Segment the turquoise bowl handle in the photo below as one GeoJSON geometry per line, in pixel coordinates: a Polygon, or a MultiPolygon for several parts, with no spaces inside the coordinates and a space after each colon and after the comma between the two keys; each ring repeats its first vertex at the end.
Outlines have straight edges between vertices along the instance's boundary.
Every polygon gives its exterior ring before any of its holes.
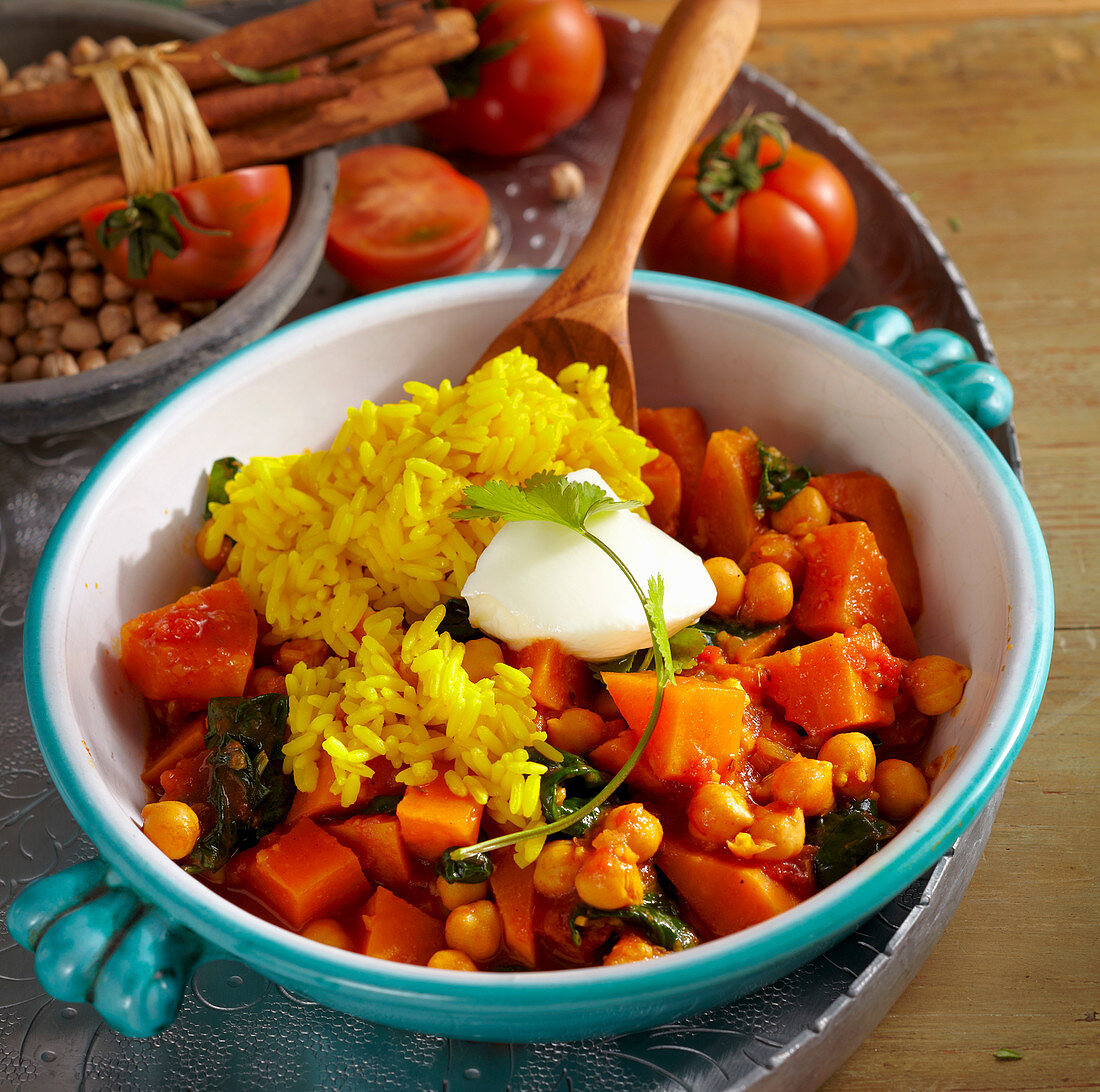
{"type": "Polygon", "coordinates": [[[986,430],[1004,424],[1012,414],[1013,388],[1004,373],[988,363],[978,361],[970,343],[958,334],[942,329],[929,329],[916,333],[908,316],[900,309],[890,306],[878,306],[855,312],[844,325],[851,330],[891,353],[927,378],[986,430]]]}
{"type": "Polygon", "coordinates": [[[61,1002],[90,1002],[111,1028],[128,1037],[149,1037],[162,1031],[173,1021],[196,964],[222,955],[191,932],[170,922],[160,911],[137,895],[99,858],[67,868],[33,883],[12,902],[7,915],[7,929],[19,945],[35,953],[35,974],[45,990],[61,1002]]]}

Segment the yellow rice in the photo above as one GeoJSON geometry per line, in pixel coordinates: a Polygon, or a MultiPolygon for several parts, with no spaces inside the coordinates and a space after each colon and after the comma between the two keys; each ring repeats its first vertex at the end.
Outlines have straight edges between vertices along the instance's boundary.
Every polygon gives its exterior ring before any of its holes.
{"type": "MultiPolygon", "coordinates": [[[[406,383],[407,401],[351,408],[330,449],[285,457],[252,459],[227,486],[228,503],[215,509],[211,533],[235,540],[227,565],[271,626],[273,639],[321,638],[336,654],[316,670],[299,664],[287,679],[291,721],[283,766],[303,792],[316,788],[321,750],[330,757],[335,775],[334,791],[350,806],[376,758],[388,758],[402,784],[426,784],[442,769],[453,792],[468,794],[504,826],[526,828],[542,822],[537,795],[544,767],[533,755],[555,756],[538,724],[526,674],[501,664],[493,678],[473,682],[462,666],[462,645],[438,630],[444,601],[457,595],[498,524],[450,519],[466,486],[499,477],[517,483],[542,470],[596,469],[619,495],[650,501],[639,470],[652,455],[640,437],[620,424],[611,409],[604,371],[576,363],[552,381],[538,372],[535,361],[516,350],[484,365],[462,385],[406,383]]],[[[516,853],[523,863],[535,859],[542,840],[530,839],[516,853]]]]}

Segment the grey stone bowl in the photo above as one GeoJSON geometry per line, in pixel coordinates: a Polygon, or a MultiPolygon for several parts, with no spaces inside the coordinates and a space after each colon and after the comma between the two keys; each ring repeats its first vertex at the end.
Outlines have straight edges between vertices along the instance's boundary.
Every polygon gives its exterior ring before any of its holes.
{"type": "MultiPolygon", "coordinates": [[[[290,163],[293,198],[288,224],[272,257],[257,276],[209,316],[192,324],[171,340],[146,349],[132,357],[77,376],[0,383],[0,439],[11,442],[38,436],[84,429],[145,410],[184,381],[233,350],[251,342],[274,328],[301,297],[320,263],[337,170],[336,153],[326,148],[290,163]]],[[[221,25],[194,13],[137,0],[0,0],[0,54],[11,69],[39,60],[54,47],[66,50],[75,38],[86,33],[100,41],[124,33],[140,45],[173,38],[198,39],[220,31],[221,25]]]]}

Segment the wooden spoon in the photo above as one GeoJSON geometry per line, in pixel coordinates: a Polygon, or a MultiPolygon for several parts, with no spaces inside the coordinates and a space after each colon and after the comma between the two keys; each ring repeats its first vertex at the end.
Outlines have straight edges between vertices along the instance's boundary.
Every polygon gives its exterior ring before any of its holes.
{"type": "Polygon", "coordinates": [[[677,167],[733,80],[752,41],[759,15],[759,0],[680,0],[657,38],[627,120],[623,139],[601,206],[580,249],[549,288],[490,344],[479,364],[517,346],[538,360],[540,370],[552,377],[575,361],[606,366],[613,408],[624,423],[637,427],[636,387],[627,326],[627,300],[631,274],[650,221],[677,167]]]}

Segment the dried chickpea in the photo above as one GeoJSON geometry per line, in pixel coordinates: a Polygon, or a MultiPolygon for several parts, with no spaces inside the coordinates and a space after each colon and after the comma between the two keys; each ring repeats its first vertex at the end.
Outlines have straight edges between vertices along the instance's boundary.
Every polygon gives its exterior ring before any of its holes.
{"type": "Polygon", "coordinates": [[[738,786],[707,782],[698,787],[691,798],[688,808],[688,829],[692,837],[705,845],[718,846],[731,839],[750,826],[754,818],[754,810],[743,788],[738,786]]]}
{"type": "Polygon", "coordinates": [[[70,63],[68,58],[64,53],[59,50],[52,50],[43,58],[42,65],[48,68],[57,68],[67,73],[70,67],[70,63]]]}
{"type": "Polygon", "coordinates": [[[43,249],[39,267],[39,272],[67,271],[68,263],[66,255],[56,243],[51,241],[43,249]]]}
{"type": "Polygon", "coordinates": [[[102,282],[99,276],[88,270],[76,270],[70,275],[68,292],[70,298],[75,305],[81,308],[90,309],[98,308],[103,303],[103,293],[102,282]]]}
{"type": "Polygon", "coordinates": [[[428,961],[427,966],[431,968],[458,971],[478,971],[477,966],[469,956],[461,951],[453,949],[441,949],[432,954],[428,961]]]}
{"type": "Polygon", "coordinates": [[[500,914],[495,903],[487,900],[480,900],[457,907],[451,911],[446,921],[444,933],[448,946],[464,953],[475,962],[485,962],[493,958],[499,950],[502,941],[503,931],[500,914]]]}
{"type": "Polygon", "coordinates": [[[758,810],[755,820],[745,833],[739,835],[729,846],[736,855],[752,856],[755,860],[778,861],[791,859],[802,851],[805,841],[805,826],[804,815],[799,807],[780,804],[770,804],[758,810]],[[740,839],[743,845],[750,848],[749,852],[738,854],[737,845],[740,839]]]}
{"type": "Polygon", "coordinates": [[[918,711],[926,716],[937,716],[952,710],[962,699],[965,686],[972,674],[970,669],[947,657],[932,655],[917,658],[908,663],[902,671],[901,690],[910,697],[918,711]]]}
{"type": "Polygon", "coordinates": [[[802,489],[777,511],[770,513],[771,526],[778,532],[798,537],[825,526],[830,522],[832,515],[831,510],[823,494],[814,486],[807,486],[802,489]]]}
{"type": "Polygon", "coordinates": [[[58,350],[47,353],[42,359],[39,373],[41,378],[54,378],[79,374],[79,368],[76,360],[69,352],[58,350]]]}
{"type": "Polygon", "coordinates": [[[40,363],[40,358],[33,355],[22,355],[10,366],[9,379],[13,381],[24,381],[38,378],[38,374],[40,363]]]}
{"type": "Polygon", "coordinates": [[[106,57],[112,59],[133,54],[136,50],[136,46],[129,37],[120,35],[103,42],[103,50],[106,57]]]}
{"type": "Polygon", "coordinates": [[[770,787],[773,799],[780,803],[800,807],[805,815],[817,816],[833,810],[835,803],[833,788],[833,772],[831,763],[798,755],[778,767],[770,776],[770,787]]]}
{"type": "Polygon", "coordinates": [[[459,907],[486,899],[488,892],[488,886],[487,882],[459,883],[450,883],[442,877],[436,877],[436,889],[442,903],[448,911],[452,911],[459,907]]]}
{"type": "Polygon", "coordinates": [[[13,363],[17,358],[17,353],[14,344],[11,339],[5,336],[0,336],[0,365],[7,367],[13,363]]]}
{"type": "Polygon", "coordinates": [[[653,944],[637,933],[631,932],[622,934],[603,961],[603,965],[608,966],[638,962],[667,954],[666,950],[653,944]]]}
{"type": "Polygon", "coordinates": [[[738,564],[729,558],[719,556],[707,559],[704,564],[707,571],[715,585],[717,593],[717,598],[711,609],[721,617],[732,618],[740,608],[744,598],[746,576],[738,564]]]}
{"type": "Polygon", "coordinates": [[[88,371],[97,369],[103,366],[108,362],[106,356],[99,348],[93,348],[82,351],[77,358],[77,362],[78,366],[81,371],[88,371]]]}
{"type": "Polygon", "coordinates": [[[620,909],[626,906],[640,904],[644,896],[644,887],[640,871],[635,863],[627,858],[634,855],[625,844],[617,851],[606,843],[586,855],[575,880],[575,890],[582,901],[596,908],[606,910],[620,909]]]}
{"type": "Polygon", "coordinates": [[[139,327],[152,321],[160,316],[160,309],[154,296],[146,289],[135,291],[130,302],[130,307],[136,323],[139,327]]]}
{"type": "Polygon", "coordinates": [[[581,755],[586,754],[601,743],[607,738],[607,725],[601,716],[592,710],[580,708],[567,708],[557,718],[549,718],[546,723],[547,738],[552,745],[558,749],[581,755]]]}
{"type": "Polygon", "coordinates": [[[791,578],[784,568],[773,562],[764,562],[753,567],[747,572],[744,597],[738,616],[740,620],[752,625],[776,623],[788,616],[794,605],[794,590],[791,578]]]}
{"type": "Polygon", "coordinates": [[[144,339],[137,333],[127,333],[113,341],[108,349],[107,356],[108,361],[113,362],[131,357],[141,352],[145,347],[144,339]]]}
{"type": "Polygon", "coordinates": [[[10,338],[18,336],[26,327],[26,316],[24,307],[14,301],[6,300],[0,303],[0,335],[10,338]]]}
{"type": "Polygon", "coordinates": [[[67,278],[60,269],[54,268],[38,273],[33,279],[31,284],[32,296],[48,303],[62,298],[66,292],[67,284],[67,278]]]}
{"type": "Polygon", "coordinates": [[[102,342],[98,325],[94,320],[78,314],[64,322],[61,328],[59,336],[59,342],[62,347],[69,350],[80,352],[85,350],[97,348],[102,342]]]}
{"type": "Polygon", "coordinates": [[[134,317],[130,307],[120,303],[110,302],[103,305],[97,313],[97,322],[104,341],[113,342],[130,332],[134,323],[134,317]]]}
{"type": "Polygon", "coordinates": [[[104,299],[115,302],[129,299],[135,294],[133,288],[125,282],[110,272],[106,272],[103,276],[102,288],[104,299]]]}
{"type": "Polygon", "coordinates": [[[79,307],[67,296],[48,302],[45,312],[46,325],[62,327],[69,320],[80,315],[79,307]]]}
{"type": "Polygon", "coordinates": [[[473,682],[494,678],[498,666],[505,658],[500,644],[489,638],[479,638],[465,643],[463,654],[463,667],[473,682]]]}
{"type": "Polygon", "coordinates": [[[142,811],[143,829],[147,837],[172,860],[180,860],[192,852],[200,834],[200,825],[197,815],[189,805],[181,801],[161,801],[147,805],[142,811]]]}
{"type": "Polygon", "coordinates": [[[578,198],[584,194],[586,185],[584,174],[575,162],[564,160],[554,164],[550,169],[548,176],[548,190],[551,200],[558,203],[563,203],[578,198]]]}
{"type": "Polygon", "coordinates": [[[30,281],[24,277],[9,277],[4,279],[0,291],[0,297],[6,301],[24,301],[31,296],[30,281]]]}
{"type": "Polygon", "coordinates": [[[37,330],[46,325],[46,302],[38,298],[32,298],[26,301],[24,313],[27,328],[37,330]]]}
{"type": "Polygon", "coordinates": [[[746,571],[764,562],[772,562],[778,564],[786,570],[795,588],[800,587],[804,579],[806,568],[806,562],[792,537],[775,531],[758,535],[753,539],[745,556],[741,562],[741,567],[746,571]]]}
{"type": "Polygon", "coordinates": [[[36,331],[33,346],[33,353],[40,356],[57,351],[61,348],[60,341],[60,327],[56,326],[45,325],[36,331]]]}
{"type": "Polygon", "coordinates": [[[16,350],[18,355],[33,355],[35,346],[37,341],[37,330],[25,329],[13,339],[16,350]]]}
{"type": "Polygon", "coordinates": [[[301,932],[302,936],[320,943],[345,950],[354,950],[354,943],[348,930],[340,923],[334,919],[328,918],[319,918],[307,925],[301,932]]]}
{"type": "Polygon", "coordinates": [[[92,63],[101,59],[103,55],[103,50],[99,43],[86,34],[75,40],[69,51],[69,60],[74,65],[80,65],[92,63]]]}
{"type": "Polygon", "coordinates": [[[547,898],[562,898],[573,893],[577,875],[584,857],[584,850],[570,839],[561,839],[548,842],[540,853],[534,864],[533,884],[537,892],[547,898]]]}
{"type": "Polygon", "coordinates": [[[186,314],[196,319],[205,317],[213,313],[217,307],[217,301],[213,300],[200,300],[198,301],[185,301],[180,303],[180,309],[186,314]]]}
{"type": "Polygon", "coordinates": [[[88,247],[84,239],[80,237],[73,237],[66,241],[67,254],[70,267],[73,271],[88,272],[97,269],[99,264],[98,260],[88,247]]]}
{"type": "Polygon", "coordinates": [[[150,345],[164,342],[176,336],[182,331],[183,325],[179,317],[171,314],[162,314],[140,325],[140,333],[150,345]]]}
{"type": "Polygon", "coordinates": [[[0,269],[10,276],[30,279],[38,272],[40,264],[40,256],[33,248],[23,247],[12,251],[0,258],[0,269]]]}
{"type": "Polygon", "coordinates": [[[929,787],[923,772],[911,763],[900,759],[888,759],[879,763],[875,771],[874,788],[878,796],[878,812],[888,820],[899,821],[911,818],[929,799],[929,787]]]}
{"type": "Polygon", "coordinates": [[[604,820],[604,830],[620,833],[640,862],[650,860],[659,850],[663,837],[663,828],[658,818],[645,808],[643,804],[635,802],[614,808],[604,820]]]}
{"type": "Polygon", "coordinates": [[[833,786],[836,791],[850,798],[861,799],[867,797],[872,790],[876,764],[876,756],[873,743],[869,737],[859,732],[847,732],[831,736],[818,751],[818,758],[832,764],[832,776],[833,786]]]}
{"type": "Polygon", "coordinates": [[[274,653],[272,659],[274,666],[285,674],[290,673],[299,662],[308,668],[320,668],[331,655],[331,651],[327,643],[322,639],[296,638],[281,643],[274,653]]]}

